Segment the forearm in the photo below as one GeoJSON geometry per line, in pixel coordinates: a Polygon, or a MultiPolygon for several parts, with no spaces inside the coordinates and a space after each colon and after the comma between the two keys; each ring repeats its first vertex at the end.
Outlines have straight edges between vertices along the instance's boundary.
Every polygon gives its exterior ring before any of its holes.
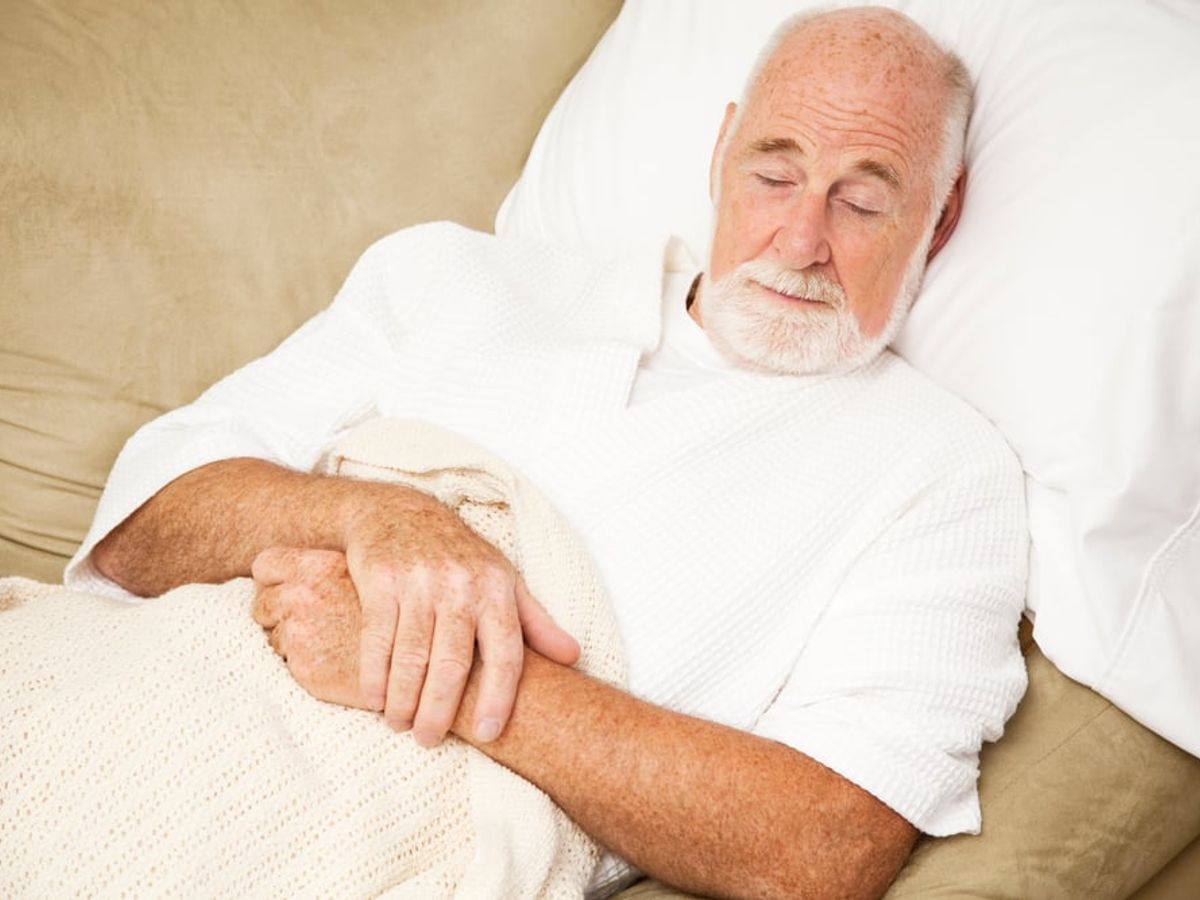
{"type": "MultiPolygon", "coordinates": [[[[529,652],[513,715],[501,739],[479,748],[543,789],[592,836],[650,874],[690,890],[716,896],[808,896],[869,897],[881,895],[904,864],[917,832],[897,814],[840,776],[786,746],[739,731],[655,707],[529,652]]],[[[469,740],[469,693],[455,730],[469,740]]]]}
{"type": "Polygon", "coordinates": [[[178,585],[195,582],[217,582],[249,574],[252,561],[260,551],[274,545],[344,550],[344,536],[355,505],[369,492],[405,491],[399,487],[296,472],[261,460],[242,458],[216,462],[194,470],[169,483],[104,538],[93,551],[93,561],[101,572],[135,594],[151,597],[178,585]]]}

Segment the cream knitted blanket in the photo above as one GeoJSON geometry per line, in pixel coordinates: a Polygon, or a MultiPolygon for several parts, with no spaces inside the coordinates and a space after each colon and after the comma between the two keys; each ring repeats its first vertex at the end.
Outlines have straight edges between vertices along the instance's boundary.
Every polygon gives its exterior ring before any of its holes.
{"type": "MultiPolygon", "coordinates": [[[[538,789],[455,738],[430,751],[389,730],[376,714],[323,704],[297,686],[250,616],[252,581],[186,586],[138,606],[21,579],[0,579],[0,896],[92,895],[230,896],[551,897],[580,897],[598,859],[598,848],[538,789]]],[[[617,631],[591,561],[547,502],[507,466],[466,440],[420,423],[373,420],[347,436],[327,468],[342,475],[406,482],[437,496],[509,557],[522,572],[532,592],[582,645],[580,669],[618,684],[625,678],[617,631]]]]}

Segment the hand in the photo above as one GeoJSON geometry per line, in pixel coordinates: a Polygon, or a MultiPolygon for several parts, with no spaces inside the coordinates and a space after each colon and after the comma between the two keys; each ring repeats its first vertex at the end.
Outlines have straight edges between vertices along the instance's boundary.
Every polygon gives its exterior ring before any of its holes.
{"type": "Polygon", "coordinates": [[[252,574],[257,587],[253,613],[254,620],[268,630],[271,645],[283,658],[296,681],[317,699],[350,707],[371,708],[362,695],[359,674],[359,654],[361,630],[360,604],[341,552],[288,548],[273,548],[258,554],[253,563],[252,574]]]}
{"type": "Polygon", "coordinates": [[[399,731],[411,728],[418,743],[428,747],[439,743],[453,725],[477,646],[482,667],[474,718],[474,738],[485,742],[498,738],[511,713],[524,662],[524,642],[554,661],[570,666],[578,659],[579,647],[572,637],[555,624],[502,553],[470,529],[451,509],[419,491],[388,486],[391,490],[362,504],[345,531],[346,563],[362,607],[362,628],[359,676],[362,697],[371,708],[383,710],[388,724],[399,731]]]}

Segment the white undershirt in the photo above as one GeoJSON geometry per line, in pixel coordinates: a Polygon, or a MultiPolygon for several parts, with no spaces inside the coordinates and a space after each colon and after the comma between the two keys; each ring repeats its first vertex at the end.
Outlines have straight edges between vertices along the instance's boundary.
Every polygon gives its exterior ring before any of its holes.
{"type": "Polygon", "coordinates": [[[686,302],[691,285],[698,276],[693,270],[667,271],[664,276],[662,337],[658,346],[651,354],[642,357],[630,397],[630,407],[645,403],[648,399],[726,377],[729,373],[739,371],[715,350],[700,324],[691,317],[686,302]]]}

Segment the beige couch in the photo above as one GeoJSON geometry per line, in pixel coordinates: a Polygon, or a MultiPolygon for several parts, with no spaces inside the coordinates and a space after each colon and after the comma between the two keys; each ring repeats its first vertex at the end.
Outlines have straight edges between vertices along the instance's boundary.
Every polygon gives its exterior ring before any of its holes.
{"type": "MultiPolygon", "coordinates": [[[[0,7],[0,498],[0,572],[55,580],[85,532],[108,470],[123,441],[144,421],[191,398],[220,376],[268,349],[329,300],[356,257],[372,240],[408,224],[445,217],[484,230],[516,175],[542,116],[618,10],[617,0],[422,0],[354,3],[227,0],[219,3],[28,0],[0,7]]],[[[983,770],[984,835],[923,843],[889,896],[1125,897],[1178,857],[1137,897],[1200,897],[1200,762],[1146,731],[1094,693],[1065,679],[1030,645],[1031,690],[1002,742],[986,751],[983,770]]],[[[630,897],[678,896],[650,881],[629,890],[630,897]]]]}

